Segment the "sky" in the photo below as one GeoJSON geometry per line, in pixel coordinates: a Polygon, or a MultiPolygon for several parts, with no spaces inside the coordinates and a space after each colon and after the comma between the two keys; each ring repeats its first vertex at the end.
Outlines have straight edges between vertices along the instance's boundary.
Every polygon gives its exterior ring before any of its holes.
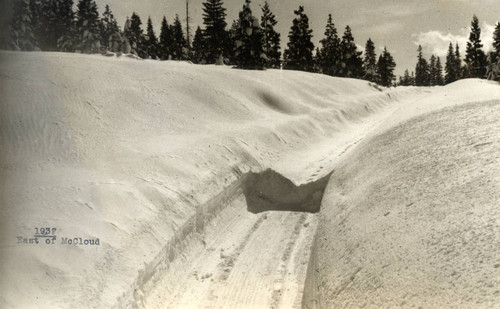
{"type": "MultiPolygon", "coordinates": [[[[429,58],[433,54],[440,56],[443,64],[449,42],[459,43],[461,54],[465,55],[465,46],[468,39],[472,17],[475,13],[479,19],[482,32],[481,37],[486,52],[491,49],[493,28],[500,17],[500,0],[267,0],[278,21],[277,29],[282,38],[282,50],[286,49],[287,37],[294,15],[293,11],[303,4],[310,21],[310,26],[313,30],[313,41],[316,47],[322,38],[329,12],[331,13],[339,34],[343,34],[346,25],[350,25],[355,41],[362,50],[370,37],[375,44],[379,55],[385,45],[397,63],[396,74],[401,76],[406,68],[411,72],[415,68],[418,44],[422,45],[425,57],[429,58]]],[[[126,18],[136,11],[142,19],[144,28],[148,17],[152,18],[155,30],[158,35],[162,17],[166,16],[170,24],[177,13],[185,23],[186,9],[186,0],[96,0],[101,14],[108,3],[122,29],[126,18]]],[[[205,0],[189,0],[192,34],[198,25],[202,25],[202,4],[205,0]]],[[[229,25],[236,20],[245,0],[223,0],[227,13],[226,21],[229,25]]],[[[251,5],[254,15],[260,18],[260,7],[265,0],[252,0],[251,5]]]]}

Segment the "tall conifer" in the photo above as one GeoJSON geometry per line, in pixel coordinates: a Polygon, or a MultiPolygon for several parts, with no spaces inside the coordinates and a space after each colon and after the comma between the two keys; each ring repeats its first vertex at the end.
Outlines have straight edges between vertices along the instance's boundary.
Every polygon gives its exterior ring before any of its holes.
{"type": "Polygon", "coordinates": [[[370,37],[366,42],[363,63],[364,75],[363,79],[373,82],[378,82],[377,66],[377,62],[375,50],[375,46],[370,37]]]}
{"type": "Polygon", "coordinates": [[[415,85],[418,86],[429,86],[430,84],[430,78],[429,65],[427,61],[423,56],[422,48],[419,44],[418,49],[418,53],[417,62],[415,70],[415,85]]]}
{"type": "Polygon", "coordinates": [[[342,68],[340,42],[335,25],[333,22],[332,15],[329,13],[324,33],[325,37],[319,42],[322,46],[319,51],[318,60],[319,67],[321,72],[328,75],[335,76],[340,76],[342,68]]]}
{"type": "Polygon", "coordinates": [[[379,59],[377,63],[378,73],[380,79],[379,81],[380,85],[387,87],[391,87],[396,77],[395,78],[394,72],[396,65],[392,56],[387,50],[384,46],[384,50],[379,57],[379,59]]]}
{"type": "Polygon", "coordinates": [[[452,43],[450,41],[449,45],[445,64],[445,81],[444,79],[445,84],[448,84],[458,80],[458,73],[456,69],[456,62],[455,55],[452,43]]]}
{"type": "Polygon", "coordinates": [[[144,39],[144,49],[149,58],[153,59],[157,59],[158,57],[159,52],[158,41],[155,33],[153,27],[152,22],[150,17],[149,17],[147,22],[146,35],[144,39]]]}
{"type": "Polygon", "coordinates": [[[242,68],[253,69],[260,69],[264,67],[265,58],[263,58],[264,54],[262,43],[263,43],[263,39],[262,32],[259,25],[258,19],[253,16],[250,6],[250,0],[246,0],[242,10],[239,14],[238,22],[239,22],[235,39],[235,59],[238,66],[242,68]]]}
{"type": "Polygon", "coordinates": [[[349,26],[346,26],[344,34],[340,45],[341,55],[341,65],[340,76],[352,78],[360,78],[364,76],[363,67],[363,61],[361,57],[362,52],[358,51],[350,28],[349,26]]]}
{"type": "Polygon", "coordinates": [[[277,25],[277,21],[275,15],[271,11],[269,5],[266,0],[262,8],[261,22],[260,24],[262,31],[263,39],[263,51],[267,58],[267,67],[278,68],[280,67],[281,59],[280,33],[279,33],[273,28],[277,25]]]}
{"type": "Polygon", "coordinates": [[[466,67],[466,71],[467,77],[476,78],[484,78],[486,71],[486,56],[482,48],[483,46],[480,39],[481,31],[479,24],[478,18],[474,14],[471,24],[471,30],[467,44],[466,51],[465,59],[466,67]]]}
{"type": "Polygon", "coordinates": [[[221,55],[227,55],[228,37],[226,30],[227,23],[226,22],[226,8],[223,7],[223,2],[220,0],[208,0],[203,3],[203,22],[205,26],[204,34],[205,38],[204,39],[206,46],[206,59],[207,63],[215,63],[221,55]]]}
{"type": "Polygon", "coordinates": [[[78,46],[80,50],[84,53],[96,53],[100,51],[100,32],[101,28],[99,16],[97,6],[94,0],[80,0],[77,6],[77,24],[76,22],[78,37],[78,46]]]}
{"type": "Polygon", "coordinates": [[[313,57],[314,45],[311,40],[312,38],[312,29],[309,29],[309,18],[304,12],[304,7],[299,5],[299,9],[294,11],[296,17],[294,18],[292,26],[288,36],[289,37],[288,48],[285,52],[285,68],[306,71],[312,71],[314,66],[313,57]]]}

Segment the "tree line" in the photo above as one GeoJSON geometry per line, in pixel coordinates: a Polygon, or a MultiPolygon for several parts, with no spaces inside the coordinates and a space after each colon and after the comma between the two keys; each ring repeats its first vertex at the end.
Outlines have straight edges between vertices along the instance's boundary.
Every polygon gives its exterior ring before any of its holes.
{"type": "Polygon", "coordinates": [[[484,77],[494,71],[492,67],[498,66],[500,43],[500,29],[498,25],[495,33],[496,51],[487,61],[480,43],[480,30],[475,15],[473,20],[470,40],[468,44],[465,61],[466,65],[462,66],[458,46],[453,50],[450,42],[451,54],[447,55],[444,77],[440,58],[433,55],[429,61],[423,58],[420,46],[415,73],[410,74],[406,71],[396,84],[394,59],[386,47],[377,58],[374,42],[370,39],[366,42],[364,51],[359,51],[354,39],[351,28],[347,25],[341,37],[338,33],[331,14],[328,15],[323,38],[317,48],[312,42],[313,30],[309,28],[309,20],[302,5],[297,9],[288,36],[287,48],[281,53],[280,34],[275,29],[277,21],[267,1],[262,5],[260,21],[253,14],[250,0],[245,0],[238,17],[229,28],[226,19],[226,11],[222,0],[207,0],[203,1],[203,28],[197,27],[192,41],[188,38],[178,14],[171,25],[163,16],[159,36],[155,32],[151,19],[148,18],[144,32],[140,16],[134,11],[121,30],[108,4],[100,17],[95,0],[79,0],[74,11],[73,0],[15,0],[10,25],[11,49],[93,53],[106,52],[131,53],[145,59],[174,60],[186,60],[202,64],[224,63],[245,69],[282,68],[322,73],[333,76],[364,79],[384,86],[401,85],[415,85],[419,86],[440,85],[468,77],[484,77]]]}
{"type": "Polygon", "coordinates": [[[309,27],[309,21],[302,5],[294,11],[295,15],[288,35],[289,41],[282,57],[280,42],[280,35],[275,29],[277,21],[267,2],[261,7],[262,12],[260,21],[253,15],[249,0],[245,0],[238,19],[228,28],[223,0],[206,0],[203,4],[203,28],[197,27],[191,44],[185,33],[178,14],[171,25],[163,18],[159,35],[155,33],[151,19],[148,18],[144,33],[140,16],[134,12],[126,21],[122,31],[108,5],[100,17],[95,0],[78,0],[77,10],[73,12],[73,0],[17,0],[14,4],[10,32],[12,49],[95,53],[108,51],[113,52],[131,53],[145,59],[176,60],[189,60],[195,63],[225,63],[246,69],[283,68],[322,73],[333,76],[360,78],[391,87],[395,79],[394,73],[395,61],[386,48],[377,60],[373,42],[368,40],[363,60],[362,52],[358,51],[350,27],[346,26],[343,36],[339,37],[330,13],[327,21],[324,38],[320,41],[321,47],[315,47],[311,40],[313,31],[309,27]]]}
{"type": "Polygon", "coordinates": [[[461,79],[470,78],[485,78],[493,80],[500,80],[500,23],[496,24],[493,36],[493,45],[494,49],[486,55],[482,48],[481,37],[481,31],[478,18],[474,14],[471,24],[471,29],[466,47],[465,57],[462,61],[462,59],[458,43],[449,43],[444,69],[444,71],[439,57],[432,54],[428,62],[423,56],[422,48],[419,44],[417,51],[418,53],[415,71],[410,74],[407,69],[403,76],[399,78],[398,85],[409,86],[438,86],[448,84],[461,79]]]}

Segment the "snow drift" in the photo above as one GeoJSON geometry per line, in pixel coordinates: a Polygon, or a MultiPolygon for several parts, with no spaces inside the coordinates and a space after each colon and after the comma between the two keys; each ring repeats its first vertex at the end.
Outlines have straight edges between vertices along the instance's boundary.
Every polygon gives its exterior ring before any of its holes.
{"type": "MultiPolygon", "coordinates": [[[[245,194],[271,189],[268,196],[287,207],[312,196],[318,201],[328,178],[339,158],[357,155],[334,172],[323,198],[320,231],[310,262],[320,261],[325,266],[307,280],[327,280],[324,301],[330,301],[331,292],[349,291],[353,277],[367,275],[374,274],[356,266],[367,253],[361,244],[373,245],[364,238],[365,222],[379,239],[372,259],[379,259],[383,247],[393,253],[384,244],[396,245],[395,239],[407,242],[409,226],[422,226],[402,219],[400,205],[431,227],[435,225],[422,194],[425,183],[431,189],[453,189],[437,182],[465,176],[459,170],[442,178],[436,171],[452,172],[452,162],[442,170],[443,161],[432,162],[435,153],[466,163],[473,160],[443,141],[459,139],[458,131],[474,142],[472,150],[495,153],[495,140],[475,141],[474,130],[464,132],[446,113],[412,124],[422,134],[404,138],[408,119],[444,106],[499,98],[498,85],[471,80],[440,88],[379,89],[366,82],[295,71],[245,71],[222,67],[73,54],[0,52],[0,208],[1,308],[95,308],[180,307],[213,301],[213,307],[240,307],[251,303],[255,307],[297,308],[300,304],[307,263],[318,216],[310,213],[277,212],[249,213],[245,194]],[[403,203],[397,192],[413,183],[402,162],[409,161],[408,171],[418,170],[422,181],[403,203]],[[36,230],[57,231],[55,244],[29,243],[36,230]],[[201,258],[205,275],[186,277],[191,258],[201,258]],[[399,129],[365,143],[367,134],[381,125],[386,130],[401,124],[399,129]],[[338,229],[338,201],[345,201],[348,229],[338,229]],[[378,232],[376,222],[383,229],[384,219],[389,219],[405,233],[389,229],[378,232]],[[370,208],[375,218],[354,205],[367,202],[386,205],[370,208]],[[207,286],[212,282],[223,288],[218,299],[207,286]],[[447,147],[427,151],[435,138],[447,147]],[[244,182],[248,175],[265,175],[254,182],[244,182]],[[292,201],[282,198],[287,191],[297,195],[292,201]],[[290,274],[298,270],[305,274],[288,281],[290,274]],[[350,238],[343,232],[355,230],[361,236],[350,238]],[[378,190],[383,189],[389,200],[384,204],[378,190]],[[246,265],[243,272],[238,272],[238,260],[246,265]],[[330,272],[342,262],[342,272],[330,272]],[[260,278],[268,280],[259,285],[251,285],[260,278]],[[349,212],[359,210],[359,221],[349,212]],[[403,146],[415,144],[419,152],[403,146]],[[433,127],[433,131],[423,130],[423,125],[433,127]],[[274,275],[265,277],[272,266],[274,275]],[[451,127],[442,129],[440,121],[451,127]],[[178,286],[190,288],[179,292],[178,286]],[[393,145],[392,139],[403,138],[393,145]],[[207,295],[196,294],[203,289],[207,295]]],[[[478,237],[481,228],[495,229],[495,223],[480,214],[487,213],[499,223],[493,204],[498,179],[492,178],[495,171],[490,163],[480,178],[485,181],[486,208],[472,207],[471,221],[479,224],[467,236],[485,246],[498,242],[491,232],[478,237]]],[[[473,112],[473,119],[493,119],[497,105],[490,103],[473,112]]],[[[464,229],[459,220],[465,209],[458,201],[454,209],[458,217],[447,218],[437,205],[436,214],[464,229]]],[[[468,251],[490,266],[493,259],[477,251],[467,237],[468,251]]],[[[478,264],[474,261],[455,271],[465,277],[478,264]]],[[[485,155],[470,167],[497,161],[485,155]]],[[[491,274],[484,283],[486,295],[491,292],[491,274]]],[[[401,264],[392,263],[383,269],[393,270],[401,264]]],[[[463,199],[476,196],[468,188],[463,199]]],[[[434,241],[445,243],[447,239],[437,235],[434,241]]],[[[444,235],[456,236],[443,225],[444,235]]],[[[432,243],[422,229],[418,235],[432,243]]],[[[418,285],[424,295],[430,286],[418,285]]],[[[429,249],[424,242],[414,248],[429,249]]],[[[485,302],[495,302],[495,297],[485,297],[485,302]]],[[[478,271],[476,279],[490,268],[478,271]]]]}
{"type": "Polygon", "coordinates": [[[241,71],[226,67],[202,66],[174,62],[140,61],[126,57],[114,58],[91,55],[0,52],[1,111],[0,116],[1,166],[1,296],[2,308],[89,308],[142,306],[150,287],[163,269],[183,253],[190,239],[202,240],[205,227],[226,207],[241,197],[241,175],[250,171],[260,172],[270,167],[289,178],[297,185],[319,179],[329,173],[327,157],[340,151],[376,123],[379,114],[392,112],[396,103],[421,90],[409,89],[380,91],[366,82],[291,71],[241,71]],[[37,227],[57,228],[57,241],[55,245],[17,243],[17,237],[32,237],[37,227]],[[98,246],[60,244],[62,238],[100,241],[98,246]]]}
{"type": "Polygon", "coordinates": [[[384,123],[384,127],[363,142],[337,165],[325,192],[318,229],[309,269],[303,304],[306,308],[493,308],[500,307],[500,228],[500,134],[498,128],[500,116],[500,87],[495,83],[473,80],[464,80],[435,91],[422,99],[422,103],[395,115],[384,123]]]}

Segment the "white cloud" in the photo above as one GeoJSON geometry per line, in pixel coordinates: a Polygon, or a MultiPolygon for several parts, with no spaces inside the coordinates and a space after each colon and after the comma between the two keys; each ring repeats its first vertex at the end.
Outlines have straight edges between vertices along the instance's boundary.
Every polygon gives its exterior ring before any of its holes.
{"type": "MultiPolygon", "coordinates": [[[[458,43],[462,56],[465,54],[465,50],[469,35],[469,29],[465,29],[459,34],[446,33],[439,31],[430,31],[411,35],[414,39],[414,43],[416,46],[421,45],[425,55],[429,55],[433,54],[440,57],[445,57],[447,53],[450,41],[454,45],[458,43]]],[[[483,46],[483,50],[487,52],[492,50],[494,26],[483,21],[481,28],[481,39],[483,46]]]]}

